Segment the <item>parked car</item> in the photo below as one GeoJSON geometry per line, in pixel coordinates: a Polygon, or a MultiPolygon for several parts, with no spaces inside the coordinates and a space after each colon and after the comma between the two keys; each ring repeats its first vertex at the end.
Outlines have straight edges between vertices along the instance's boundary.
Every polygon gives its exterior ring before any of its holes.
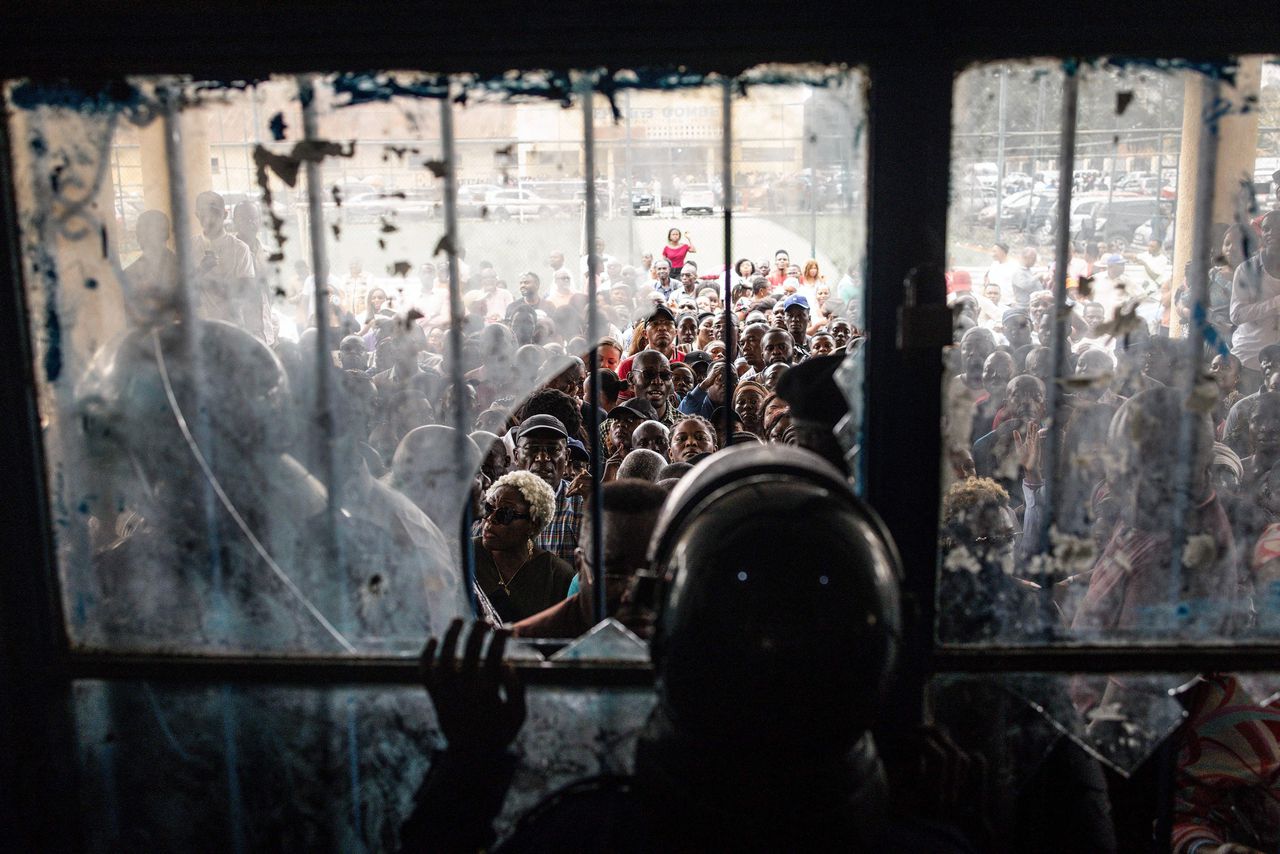
{"type": "MultiPolygon", "coordinates": [[[[1022,191],[1008,195],[1001,200],[999,213],[1001,227],[1008,228],[1035,230],[1044,228],[1052,219],[1057,201],[1057,193],[1053,190],[1038,189],[1022,191]]],[[[981,225],[994,226],[997,215],[997,207],[995,203],[990,203],[978,213],[978,220],[981,225]]]]}
{"type": "Polygon", "coordinates": [[[485,197],[484,204],[488,211],[488,216],[497,219],[546,217],[560,215],[569,215],[581,209],[584,203],[578,199],[561,200],[542,197],[529,190],[506,188],[489,192],[485,197]]]}
{"type": "Polygon", "coordinates": [[[636,215],[653,215],[657,213],[657,205],[656,200],[653,194],[647,191],[633,190],[630,195],[631,212],[636,215]]]}
{"type": "Polygon", "coordinates": [[[472,185],[461,185],[456,189],[457,211],[459,217],[480,217],[488,215],[487,197],[490,193],[504,189],[494,184],[474,184],[472,185]]]}
{"type": "Polygon", "coordinates": [[[1116,183],[1116,190],[1154,198],[1158,191],[1162,198],[1172,199],[1176,193],[1166,182],[1162,182],[1157,176],[1147,173],[1131,173],[1116,183]]]}
{"type": "Polygon", "coordinates": [[[1005,192],[1013,192],[1032,189],[1034,182],[1033,177],[1025,173],[1017,172],[1006,174],[1003,183],[1005,192]]]}
{"type": "MultiPolygon", "coordinates": [[[[1149,219],[1135,229],[1132,242],[1136,246],[1145,247],[1152,238],[1155,226],[1155,219],[1149,219]]],[[[1163,244],[1167,250],[1172,251],[1175,240],[1175,222],[1172,216],[1163,219],[1164,235],[1163,244]]]]}
{"type": "MultiPolygon", "coordinates": [[[[1122,240],[1127,244],[1133,241],[1136,229],[1143,223],[1151,219],[1155,202],[1154,198],[1116,192],[1109,200],[1106,193],[1088,194],[1073,201],[1070,228],[1072,238],[1116,240],[1122,240]]],[[[1161,211],[1168,211],[1171,219],[1171,205],[1161,201],[1161,211]]]]}
{"type": "Polygon", "coordinates": [[[975,184],[958,186],[953,189],[951,202],[952,208],[965,218],[971,220],[977,220],[986,207],[994,205],[997,195],[994,188],[985,188],[975,184]]]}
{"type": "Polygon", "coordinates": [[[441,190],[412,188],[403,190],[391,190],[365,194],[346,201],[343,206],[346,219],[351,222],[377,222],[383,219],[403,221],[422,220],[439,216],[443,205],[441,190]]]}
{"type": "Polygon", "coordinates": [[[691,184],[686,186],[681,190],[679,202],[682,215],[692,215],[696,214],[709,215],[713,214],[715,205],[715,192],[709,184],[691,184]]]}
{"type": "Polygon", "coordinates": [[[965,168],[963,180],[966,185],[974,185],[984,188],[995,189],[998,179],[998,169],[997,164],[988,162],[980,162],[971,164],[965,168]]]}

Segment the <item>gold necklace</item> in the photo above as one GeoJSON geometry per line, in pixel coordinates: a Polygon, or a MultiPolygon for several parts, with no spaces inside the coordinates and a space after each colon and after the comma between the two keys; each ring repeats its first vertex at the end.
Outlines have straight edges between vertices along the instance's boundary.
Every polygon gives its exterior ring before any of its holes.
{"type": "Polygon", "coordinates": [[[503,580],[501,570],[498,570],[499,579],[498,586],[506,595],[510,596],[510,591],[509,587],[532,557],[533,547],[532,541],[528,541],[526,548],[526,558],[525,562],[521,564],[509,579],[503,580]]]}

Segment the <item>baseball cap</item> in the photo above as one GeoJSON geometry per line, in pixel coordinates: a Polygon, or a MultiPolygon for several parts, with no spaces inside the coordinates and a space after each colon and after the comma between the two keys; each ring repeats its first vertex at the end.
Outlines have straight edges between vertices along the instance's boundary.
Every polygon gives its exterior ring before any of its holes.
{"type": "Polygon", "coordinates": [[[688,365],[692,368],[695,364],[702,363],[709,363],[713,361],[711,355],[705,351],[695,350],[685,354],[684,363],[688,365]]]}
{"type": "Polygon", "coordinates": [[[1122,255],[1113,253],[1105,257],[1104,262],[1104,266],[1123,266],[1126,262],[1122,255]]]}
{"type": "Polygon", "coordinates": [[[786,311],[794,307],[800,307],[808,311],[810,307],[807,298],[802,295],[794,294],[783,300],[782,305],[783,310],[786,311]]]}
{"type": "Polygon", "coordinates": [[[537,414],[524,419],[519,425],[517,433],[518,437],[537,430],[545,430],[554,432],[567,439],[568,437],[567,431],[562,421],[554,416],[545,414],[537,414]]]}
{"type": "Polygon", "coordinates": [[[647,323],[660,319],[664,317],[673,322],[676,320],[676,316],[672,310],[665,304],[660,303],[656,305],[653,311],[646,316],[645,321],[647,323]]]}
{"type": "Polygon", "coordinates": [[[643,420],[656,420],[658,416],[654,406],[645,398],[631,398],[615,407],[609,411],[607,417],[611,419],[622,417],[631,417],[643,420]]]}
{"type": "Polygon", "coordinates": [[[580,440],[573,438],[568,438],[568,448],[570,461],[576,459],[586,462],[590,462],[590,456],[585,446],[580,440]]]}

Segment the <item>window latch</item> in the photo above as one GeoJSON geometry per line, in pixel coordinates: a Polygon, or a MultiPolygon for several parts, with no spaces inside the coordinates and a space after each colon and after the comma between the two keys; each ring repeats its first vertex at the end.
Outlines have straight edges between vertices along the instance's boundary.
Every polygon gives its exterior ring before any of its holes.
{"type": "Polygon", "coordinates": [[[933,302],[922,305],[917,302],[920,286],[924,284],[939,294],[945,294],[945,279],[941,272],[931,267],[916,267],[909,271],[904,281],[904,301],[898,313],[897,348],[901,350],[939,350],[953,342],[953,319],[951,309],[942,302],[933,302]]]}

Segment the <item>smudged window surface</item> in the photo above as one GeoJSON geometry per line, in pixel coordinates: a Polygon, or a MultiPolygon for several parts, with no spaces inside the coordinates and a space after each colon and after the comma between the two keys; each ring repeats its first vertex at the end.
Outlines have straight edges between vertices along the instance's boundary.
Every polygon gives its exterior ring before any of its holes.
{"type": "Polygon", "coordinates": [[[1246,57],[1223,70],[1137,63],[981,65],[956,78],[947,287],[955,321],[954,343],[946,355],[941,553],[938,580],[938,640],[949,643],[1021,644],[1061,641],[1238,641],[1275,635],[1273,568],[1269,550],[1277,518],[1270,496],[1274,458],[1270,438],[1272,351],[1279,342],[1269,288],[1280,256],[1280,168],[1276,65],[1266,58],[1246,57]]]}
{"type": "MultiPolygon", "coordinates": [[[[415,787],[443,742],[431,704],[419,688],[320,689],[271,686],[179,686],[150,683],[81,681],[74,690],[86,826],[95,828],[87,850],[107,852],[128,848],[247,850],[398,850],[401,826],[413,810],[415,787]]],[[[524,731],[515,748],[522,760],[495,828],[501,838],[510,833],[518,819],[549,792],[583,777],[631,772],[635,741],[654,702],[651,691],[530,689],[524,731]]]]}
{"type": "MultiPolygon", "coordinates": [[[[648,347],[670,348],[672,380],[655,398],[655,417],[667,430],[689,415],[707,418],[707,436],[688,429],[660,452],[665,466],[742,441],[793,441],[790,413],[773,388],[792,361],[844,347],[861,326],[863,78],[851,70],[761,68],[733,81],[617,74],[583,111],[594,78],[531,73],[496,82],[411,74],[276,78],[245,85],[142,78],[95,93],[17,82],[9,86],[17,197],[65,617],[73,647],[102,650],[412,655],[458,613],[514,623],[559,604],[576,590],[584,495],[569,488],[597,453],[609,481],[632,445],[607,415],[634,394],[629,357],[648,347]],[[787,364],[768,373],[761,342],[738,334],[749,325],[784,327],[759,298],[804,296],[809,318],[794,330],[787,364]],[[485,537],[485,520],[508,504],[514,525],[543,562],[517,579],[485,537]],[[492,483],[517,468],[537,473],[554,495],[551,518],[521,518],[537,500],[492,483]],[[550,453],[523,447],[512,427],[534,414],[555,418],[569,435],[550,453]],[[662,303],[676,327],[665,342],[648,339],[644,326],[662,303]],[[755,384],[702,383],[718,358],[755,384]],[[621,385],[603,381],[591,408],[590,366],[613,370],[621,385]]],[[[618,623],[561,656],[637,659],[638,638],[618,623]]],[[[580,619],[551,633],[582,636],[599,615],[584,607],[580,619]]]]}

